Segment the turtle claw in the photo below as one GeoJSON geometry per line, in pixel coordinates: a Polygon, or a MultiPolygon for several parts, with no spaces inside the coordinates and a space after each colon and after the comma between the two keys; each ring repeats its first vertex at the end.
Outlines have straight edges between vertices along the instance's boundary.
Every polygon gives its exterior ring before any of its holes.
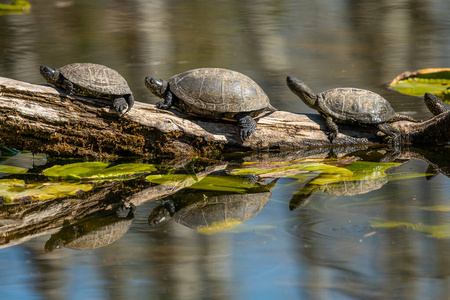
{"type": "Polygon", "coordinates": [[[257,130],[252,129],[242,128],[240,130],[240,135],[243,140],[247,139],[252,134],[257,130]]]}
{"type": "Polygon", "coordinates": [[[124,99],[126,98],[116,98],[115,100],[114,98],[113,105],[114,109],[118,112],[118,114],[122,115],[127,112],[129,107],[127,101],[124,99]]]}
{"type": "Polygon", "coordinates": [[[161,101],[155,104],[156,108],[161,109],[169,109],[170,106],[165,104],[164,101],[161,101]]]}
{"type": "Polygon", "coordinates": [[[126,218],[130,215],[133,215],[136,209],[135,205],[134,205],[131,203],[128,204],[124,203],[116,210],[116,213],[117,217],[122,218],[126,218]]]}
{"type": "Polygon", "coordinates": [[[257,127],[257,125],[255,121],[247,114],[241,114],[243,115],[238,115],[237,120],[239,124],[240,130],[239,128],[240,137],[244,140],[248,138],[252,134],[256,131],[257,127]]]}

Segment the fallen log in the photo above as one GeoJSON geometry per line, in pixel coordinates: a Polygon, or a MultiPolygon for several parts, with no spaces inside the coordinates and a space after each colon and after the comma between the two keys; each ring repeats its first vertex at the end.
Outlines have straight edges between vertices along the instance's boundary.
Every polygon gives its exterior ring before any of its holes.
{"type": "MultiPolygon", "coordinates": [[[[258,129],[251,137],[244,141],[240,139],[236,124],[219,121],[207,120],[185,115],[176,111],[167,111],[156,109],[154,105],[137,102],[131,111],[123,117],[117,116],[109,101],[67,95],[62,91],[46,85],[37,85],[0,77],[0,142],[3,146],[40,153],[46,153],[51,156],[141,156],[164,155],[174,156],[187,155],[207,155],[223,151],[275,150],[280,151],[294,150],[301,151],[310,151],[311,149],[380,144],[384,142],[382,133],[371,127],[340,125],[340,133],[333,143],[329,143],[324,119],[318,114],[301,114],[279,111],[269,114],[258,119],[258,129]]],[[[446,112],[424,122],[416,123],[405,121],[396,122],[391,125],[403,135],[403,143],[435,145],[447,144],[450,139],[450,112],[446,112]]]]}

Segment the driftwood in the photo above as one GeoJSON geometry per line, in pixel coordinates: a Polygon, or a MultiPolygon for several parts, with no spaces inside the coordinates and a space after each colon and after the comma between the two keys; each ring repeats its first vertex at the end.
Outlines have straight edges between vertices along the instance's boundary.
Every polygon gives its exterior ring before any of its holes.
{"type": "MultiPolygon", "coordinates": [[[[244,142],[240,139],[236,124],[195,118],[175,111],[167,111],[156,109],[154,105],[137,102],[131,111],[123,117],[118,117],[107,100],[102,100],[68,96],[62,91],[46,85],[37,85],[0,77],[0,141],[3,146],[45,153],[52,156],[146,156],[158,154],[174,156],[185,155],[206,155],[220,151],[247,150],[276,150],[281,151],[292,150],[307,151],[318,148],[331,148],[356,145],[374,145],[383,143],[383,135],[374,128],[358,126],[340,126],[340,133],[331,145],[328,139],[324,119],[318,114],[299,114],[282,111],[278,111],[259,118],[257,131],[244,142]]],[[[450,139],[450,112],[446,112],[424,122],[418,123],[403,121],[391,124],[402,134],[404,144],[418,144],[437,145],[446,144],[450,139]]]]}

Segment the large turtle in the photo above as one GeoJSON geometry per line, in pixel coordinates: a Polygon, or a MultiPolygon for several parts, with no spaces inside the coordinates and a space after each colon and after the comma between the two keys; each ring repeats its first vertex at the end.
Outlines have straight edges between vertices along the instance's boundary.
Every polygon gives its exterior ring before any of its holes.
{"type": "Polygon", "coordinates": [[[399,132],[388,123],[404,120],[415,122],[419,122],[408,116],[396,113],[390,105],[388,101],[376,93],[366,90],[354,88],[336,88],[325,91],[317,95],[302,81],[292,76],[287,76],[287,84],[291,91],[299,97],[305,104],[321,113],[326,120],[327,127],[330,131],[329,136],[331,143],[338,134],[338,127],[335,123],[342,123],[362,125],[374,125],[381,131],[387,135],[389,141],[397,143],[399,138],[399,132]]]}
{"type": "Polygon", "coordinates": [[[88,63],[74,63],[58,68],[53,68],[46,66],[40,66],[40,74],[46,79],[49,84],[64,89],[68,95],[77,95],[90,97],[110,99],[113,103],[114,108],[119,114],[123,114],[129,111],[132,107],[134,103],[134,98],[130,89],[126,81],[118,72],[103,65],[88,63]]]}
{"type": "Polygon", "coordinates": [[[203,231],[224,229],[246,222],[259,214],[271,197],[272,191],[275,185],[278,180],[276,179],[265,185],[262,185],[252,193],[246,194],[228,194],[223,192],[205,191],[184,191],[174,195],[171,199],[165,200],[152,211],[148,218],[148,222],[151,227],[156,226],[166,222],[171,219],[178,223],[190,228],[203,231]]]}
{"type": "Polygon", "coordinates": [[[203,231],[210,230],[219,230],[235,226],[249,220],[257,215],[264,207],[270,198],[270,192],[253,194],[235,194],[206,196],[197,192],[200,197],[205,197],[206,199],[200,198],[201,200],[179,208],[174,204],[175,209],[174,213],[170,214],[163,205],[157,207],[149,216],[148,221],[150,226],[158,225],[171,219],[178,223],[190,228],[198,230],[203,229],[203,231]]]}
{"type": "Polygon", "coordinates": [[[257,123],[252,119],[263,115],[265,112],[276,111],[269,103],[269,98],[258,84],[244,74],[235,71],[219,68],[201,68],[192,70],[173,76],[167,81],[148,76],[145,80],[145,84],[150,91],[164,100],[156,104],[156,108],[167,109],[173,106],[184,113],[191,114],[202,117],[235,121],[239,122],[240,136],[244,139],[250,136],[257,129],[257,123]]]}

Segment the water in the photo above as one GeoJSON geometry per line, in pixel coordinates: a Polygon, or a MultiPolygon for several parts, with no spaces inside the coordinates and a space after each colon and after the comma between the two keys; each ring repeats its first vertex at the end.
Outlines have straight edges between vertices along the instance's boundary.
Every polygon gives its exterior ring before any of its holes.
{"type": "MultiPolygon", "coordinates": [[[[423,176],[429,162],[436,163],[435,149],[431,149],[425,160],[415,159],[394,169],[395,176],[364,194],[347,195],[317,190],[306,205],[289,211],[289,200],[304,187],[305,182],[280,177],[262,211],[246,222],[225,232],[206,235],[172,220],[157,227],[149,227],[147,217],[160,203],[151,201],[140,204],[129,228],[121,238],[105,247],[82,251],[64,248],[45,253],[45,244],[59,229],[41,234],[37,232],[0,247],[0,298],[45,299],[148,299],[271,299],[275,298],[368,299],[449,299],[449,229],[448,194],[450,190],[445,148],[437,158],[442,171],[429,181],[423,176]],[[393,228],[375,226],[389,222],[393,228]]],[[[46,83],[37,70],[43,64],[56,67],[75,62],[91,62],[104,64],[119,71],[128,81],[137,101],[156,103],[157,99],[147,91],[143,83],[145,76],[152,75],[166,79],[177,73],[199,67],[223,67],[236,70],[248,75],[261,85],[277,109],[314,114],[285,85],[286,74],[299,77],[317,92],[338,86],[352,86],[372,90],[386,97],[395,109],[426,120],[430,115],[420,98],[405,96],[386,89],[385,85],[403,71],[431,67],[448,67],[450,60],[450,4],[446,1],[204,1],[130,1],[31,1],[32,9],[28,15],[0,15],[0,76],[41,84],[46,83]]],[[[44,168],[49,162],[43,158],[17,155],[1,163],[31,168],[44,168]]],[[[127,196],[146,186],[136,183],[131,187],[125,182],[127,196]]]]}

